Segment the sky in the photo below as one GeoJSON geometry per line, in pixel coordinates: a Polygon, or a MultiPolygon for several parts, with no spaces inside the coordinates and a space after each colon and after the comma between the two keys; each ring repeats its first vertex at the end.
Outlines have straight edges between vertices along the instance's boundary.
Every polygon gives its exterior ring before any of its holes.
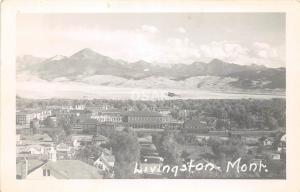
{"type": "Polygon", "coordinates": [[[103,55],[131,62],[142,60],[162,65],[175,64],[190,64],[197,61],[208,62],[215,58],[225,61],[243,65],[258,64],[270,67],[280,67],[285,66],[285,13],[279,13],[116,13],[86,14],[17,14],[17,55],[31,55],[41,57],[52,57],[56,55],[70,56],[80,50],[86,48],[92,49],[103,55]]]}

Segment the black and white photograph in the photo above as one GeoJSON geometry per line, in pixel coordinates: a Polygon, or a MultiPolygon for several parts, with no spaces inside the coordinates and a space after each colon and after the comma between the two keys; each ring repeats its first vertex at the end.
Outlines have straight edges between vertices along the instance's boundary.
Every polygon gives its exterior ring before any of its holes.
{"type": "Polygon", "coordinates": [[[17,13],[16,18],[16,131],[16,180],[80,179],[237,179],[286,180],[286,64],[286,13],[282,12],[142,12],[129,13],[17,13]]]}

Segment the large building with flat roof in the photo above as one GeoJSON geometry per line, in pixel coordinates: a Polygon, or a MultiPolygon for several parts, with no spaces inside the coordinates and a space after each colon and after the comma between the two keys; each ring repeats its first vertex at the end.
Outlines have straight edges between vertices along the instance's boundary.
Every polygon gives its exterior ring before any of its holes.
{"type": "Polygon", "coordinates": [[[164,127],[164,123],[163,119],[165,117],[161,114],[157,112],[147,111],[128,111],[128,112],[121,113],[124,124],[135,129],[163,129],[164,127]]]}

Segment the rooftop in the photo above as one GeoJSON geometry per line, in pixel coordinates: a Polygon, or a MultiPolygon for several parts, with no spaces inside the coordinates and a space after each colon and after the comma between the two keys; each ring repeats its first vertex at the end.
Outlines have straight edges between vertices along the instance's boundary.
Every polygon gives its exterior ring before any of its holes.
{"type": "Polygon", "coordinates": [[[109,109],[107,110],[102,111],[100,112],[105,114],[106,113],[124,113],[125,111],[118,109],[109,109]]]}
{"type": "Polygon", "coordinates": [[[91,111],[87,110],[70,110],[70,113],[75,113],[86,114],[93,113],[91,111]]]}
{"type": "Polygon", "coordinates": [[[122,115],[125,116],[134,116],[149,117],[162,117],[163,115],[161,113],[152,111],[129,111],[127,112],[123,112],[122,115]]]}

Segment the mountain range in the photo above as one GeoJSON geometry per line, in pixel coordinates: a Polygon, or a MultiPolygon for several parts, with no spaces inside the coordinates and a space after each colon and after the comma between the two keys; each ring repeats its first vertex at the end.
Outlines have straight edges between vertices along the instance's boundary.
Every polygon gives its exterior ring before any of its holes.
{"type": "Polygon", "coordinates": [[[263,65],[251,64],[253,65],[241,65],[222,61],[218,59],[214,59],[210,62],[195,62],[191,64],[172,64],[165,67],[147,62],[142,60],[132,63],[121,60],[117,60],[98,53],[88,48],[85,48],[68,57],[59,55],[49,58],[42,58],[26,55],[17,58],[17,74],[28,73],[43,80],[50,81],[60,81],[83,82],[88,84],[114,86],[126,86],[150,88],[167,88],[169,87],[182,88],[212,89],[217,88],[224,89],[224,87],[229,89],[250,90],[285,90],[286,82],[286,68],[269,68],[263,65]]]}

